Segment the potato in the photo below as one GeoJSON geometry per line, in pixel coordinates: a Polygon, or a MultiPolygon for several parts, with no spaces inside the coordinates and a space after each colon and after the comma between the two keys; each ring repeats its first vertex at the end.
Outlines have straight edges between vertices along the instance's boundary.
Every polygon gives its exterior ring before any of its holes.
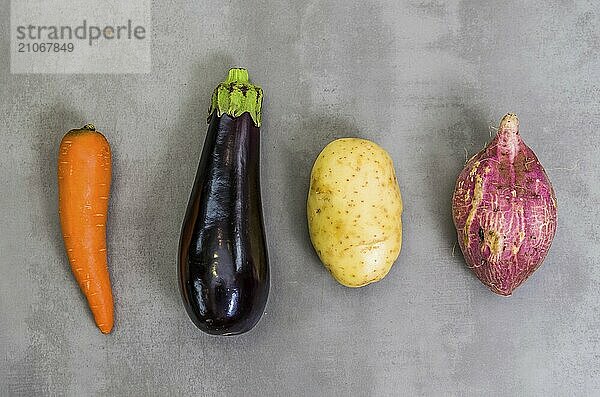
{"type": "Polygon", "coordinates": [[[349,287],[360,287],[380,280],[386,276],[401,250],[402,231],[401,216],[403,208],[401,196],[391,158],[385,150],[371,141],[355,138],[342,138],[329,143],[318,156],[313,166],[307,203],[308,224],[311,241],[321,261],[339,283],[349,287]]]}

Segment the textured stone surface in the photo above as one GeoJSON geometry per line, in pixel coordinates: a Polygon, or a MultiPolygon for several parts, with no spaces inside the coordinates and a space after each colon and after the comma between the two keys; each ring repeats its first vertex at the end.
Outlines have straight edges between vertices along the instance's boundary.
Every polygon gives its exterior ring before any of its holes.
{"type": "Polygon", "coordinates": [[[149,75],[13,75],[9,74],[8,0],[0,0],[0,126],[3,154],[0,158],[0,275],[0,395],[64,394],[69,395],[441,395],[596,395],[600,393],[600,228],[599,146],[600,114],[600,6],[594,1],[407,1],[306,1],[155,2],[153,9],[153,72],[149,75]],[[206,129],[206,112],[214,86],[224,78],[228,66],[245,66],[265,91],[262,158],[263,194],[272,269],[272,287],[266,314],[250,335],[226,339],[210,337],[193,328],[181,305],[175,277],[175,260],[180,227],[206,129]],[[458,249],[450,209],[455,180],[465,161],[490,139],[489,128],[507,111],[518,113],[527,144],[535,151],[553,183],[559,205],[558,232],[544,265],[510,299],[494,295],[469,272],[458,249]],[[404,242],[399,261],[384,280],[357,291],[338,285],[319,263],[309,241],[304,213],[312,161],[329,140],[349,135],[372,139],[392,155],[404,201],[404,242]],[[55,163],[62,133],[92,121],[113,144],[114,180],[109,216],[109,257],[116,304],[115,330],[110,337],[99,334],[68,267],[59,233],[55,163]]]}

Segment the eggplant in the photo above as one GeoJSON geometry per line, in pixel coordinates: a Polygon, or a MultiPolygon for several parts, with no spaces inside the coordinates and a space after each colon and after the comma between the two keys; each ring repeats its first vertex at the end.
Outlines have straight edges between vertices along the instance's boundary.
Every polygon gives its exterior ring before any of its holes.
{"type": "Polygon", "coordinates": [[[261,88],[250,83],[246,69],[235,68],[229,71],[228,78],[217,86],[213,94],[208,120],[209,124],[193,188],[182,227],[178,259],[178,279],[184,306],[193,323],[201,330],[211,335],[234,335],[246,332],[253,328],[261,318],[267,302],[270,282],[267,247],[262,212],[259,163],[260,157],[260,130],[262,95],[261,88]]]}

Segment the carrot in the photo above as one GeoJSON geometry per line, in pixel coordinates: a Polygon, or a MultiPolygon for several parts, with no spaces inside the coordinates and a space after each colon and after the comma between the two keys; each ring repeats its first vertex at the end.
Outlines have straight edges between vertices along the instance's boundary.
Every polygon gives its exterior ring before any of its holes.
{"type": "Polygon", "coordinates": [[[74,276],[87,300],[96,324],[102,333],[109,334],[113,326],[113,300],[107,263],[106,226],[111,179],[111,153],[108,141],[92,124],[87,124],[83,128],[69,131],[62,139],[59,150],[58,165],[59,213],[65,247],[74,276]]]}

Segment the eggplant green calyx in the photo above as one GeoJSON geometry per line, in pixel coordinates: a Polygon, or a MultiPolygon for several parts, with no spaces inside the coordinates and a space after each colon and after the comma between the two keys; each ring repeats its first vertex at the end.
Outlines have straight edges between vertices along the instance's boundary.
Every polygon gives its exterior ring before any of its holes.
{"type": "Polygon", "coordinates": [[[209,120],[212,113],[216,110],[218,118],[227,113],[230,117],[240,117],[243,113],[248,112],[257,127],[260,127],[261,121],[261,109],[263,92],[259,86],[254,85],[249,82],[248,71],[242,68],[233,68],[229,70],[227,79],[218,85],[213,92],[209,114],[209,120]]]}

